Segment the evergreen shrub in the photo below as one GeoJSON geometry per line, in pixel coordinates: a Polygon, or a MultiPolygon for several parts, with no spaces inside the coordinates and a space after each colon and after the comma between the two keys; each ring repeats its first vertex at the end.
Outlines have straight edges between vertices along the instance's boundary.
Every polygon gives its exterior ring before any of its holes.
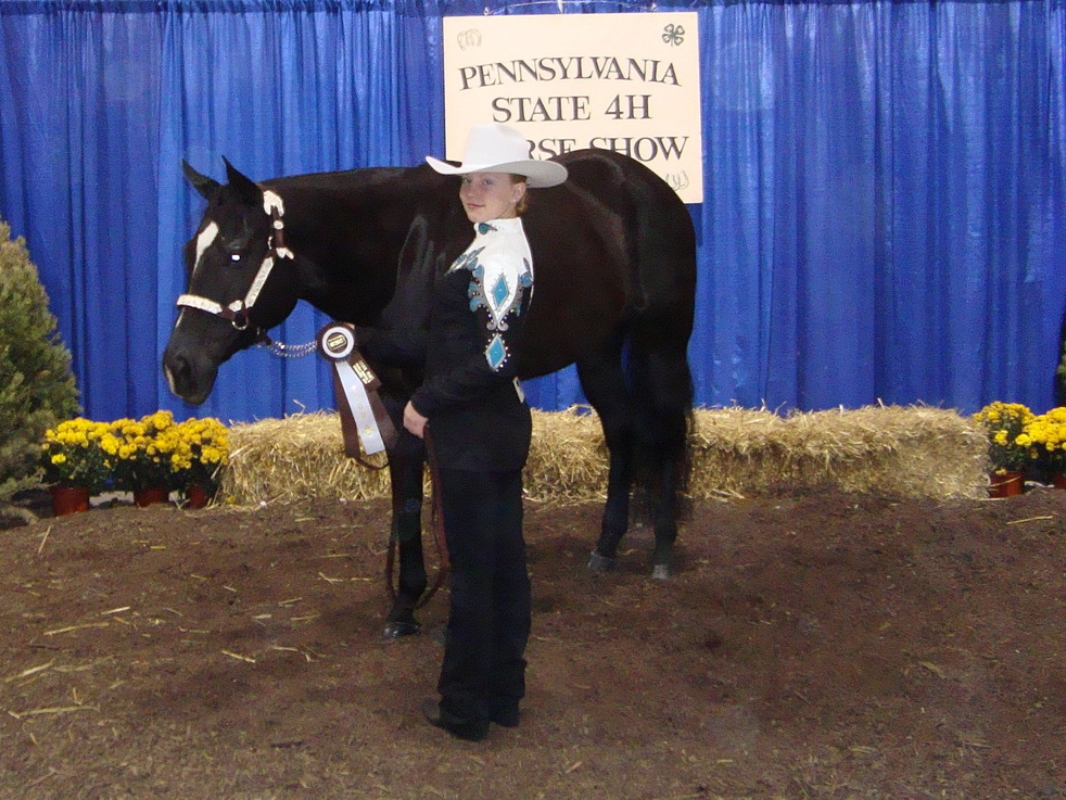
{"type": "Polygon", "coordinates": [[[40,478],[41,445],[45,431],[59,422],[80,413],[76,383],[70,368],[71,358],[57,331],[56,319],[49,310],[49,300],[23,239],[10,240],[10,225],[0,219],[0,501],[9,501],[16,492],[36,486],[40,478]]]}

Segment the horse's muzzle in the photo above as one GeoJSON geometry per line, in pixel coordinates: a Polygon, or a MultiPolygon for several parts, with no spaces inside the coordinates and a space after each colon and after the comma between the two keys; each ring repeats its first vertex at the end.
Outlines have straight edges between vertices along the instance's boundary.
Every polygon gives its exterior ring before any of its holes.
{"type": "Polygon", "coordinates": [[[168,346],[163,355],[162,366],[163,372],[172,393],[186,402],[198,406],[203,404],[211,393],[217,373],[217,368],[204,364],[197,364],[180,352],[175,352],[168,346]]]}

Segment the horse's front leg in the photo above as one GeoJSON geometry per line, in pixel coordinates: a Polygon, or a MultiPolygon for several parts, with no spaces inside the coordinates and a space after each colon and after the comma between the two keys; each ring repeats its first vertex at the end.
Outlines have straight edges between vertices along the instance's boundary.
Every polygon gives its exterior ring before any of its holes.
{"type": "Polygon", "coordinates": [[[393,605],[386,619],[384,634],[389,639],[419,633],[420,625],[414,614],[418,602],[429,584],[423,554],[421,531],[421,517],[423,498],[423,479],[424,447],[421,440],[405,432],[389,456],[389,464],[392,498],[391,545],[398,549],[399,576],[393,605]]]}

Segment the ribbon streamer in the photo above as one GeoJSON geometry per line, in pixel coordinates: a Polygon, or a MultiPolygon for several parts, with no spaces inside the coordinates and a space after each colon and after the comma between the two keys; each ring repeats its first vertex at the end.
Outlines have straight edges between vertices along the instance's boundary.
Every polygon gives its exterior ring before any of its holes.
{"type": "Polygon", "coordinates": [[[377,392],[380,382],[356,348],[354,328],[346,323],[330,323],[319,332],[318,341],[320,353],[334,364],[334,386],[337,405],[341,418],[345,452],[348,457],[359,458],[361,443],[363,453],[370,455],[384,451],[397,440],[396,431],[377,392]]]}

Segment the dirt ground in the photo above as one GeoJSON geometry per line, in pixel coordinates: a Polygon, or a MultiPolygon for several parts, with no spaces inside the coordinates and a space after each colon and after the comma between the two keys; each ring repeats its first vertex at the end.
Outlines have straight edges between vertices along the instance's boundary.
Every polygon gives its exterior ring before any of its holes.
{"type": "Polygon", "coordinates": [[[598,527],[598,505],[526,507],[535,606],[526,702],[520,728],[497,728],[480,744],[457,741],[421,720],[418,702],[433,695],[448,599],[444,589],[420,612],[424,634],[395,642],[383,640],[386,503],[327,500],[254,509],[113,506],[0,531],[0,798],[166,798],[176,800],[409,798],[597,800],[947,798],[1066,798],[1066,491],[1041,489],[1007,500],[927,501],[840,493],[697,503],[680,537],[679,574],[667,583],[649,579],[647,530],[630,533],[619,572],[593,577],[584,564],[598,527]]]}

